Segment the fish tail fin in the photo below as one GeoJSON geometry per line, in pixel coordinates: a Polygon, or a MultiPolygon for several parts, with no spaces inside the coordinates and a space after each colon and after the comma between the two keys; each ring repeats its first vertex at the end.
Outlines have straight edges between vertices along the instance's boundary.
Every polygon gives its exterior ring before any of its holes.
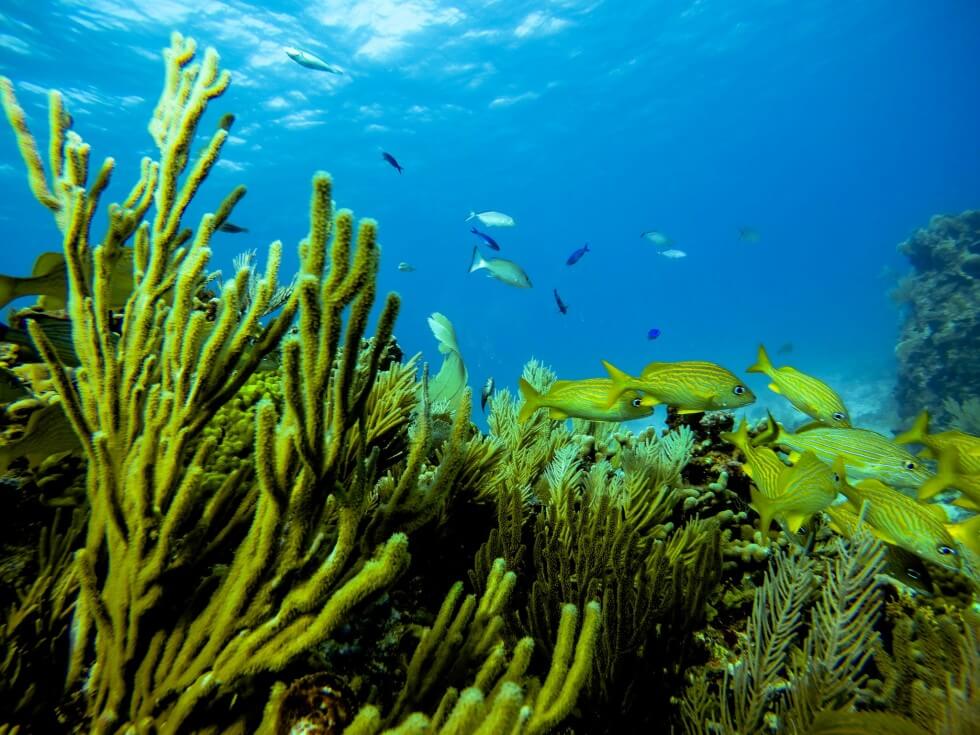
{"type": "Polygon", "coordinates": [[[584,247],[584,252],[591,252],[589,247],[589,243],[586,243],[584,247]]]}
{"type": "MultiPolygon", "coordinates": [[[[479,233],[475,226],[471,226],[471,233],[475,234],[479,234],[479,233]]],[[[472,217],[472,212],[471,215],[472,217]]]]}
{"type": "Polygon", "coordinates": [[[751,442],[753,446],[774,444],[778,444],[780,439],[785,435],[785,431],[778,422],[776,422],[770,411],[767,410],[766,426],[751,442]]]}
{"type": "Polygon", "coordinates": [[[746,369],[747,372],[769,374],[773,371],[773,367],[768,355],[763,345],[760,344],[756,363],[746,369]]]}
{"type": "Polygon", "coordinates": [[[928,429],[930,417],[927,410],[923,410],[916,418],[912,426],[906,431],[895,437],[894,442],[901,444],[917,443],[921,444],[928,435],[928,429]]]}
{"type": "Polygon", "coordinates": [[[465,221],[468,221],[476,217],[476,212],[471,210],[468,216],[465,221]]]}
{"type": "Polygon", "coordinates": [[[748,446],[750,442],[747,424],[743,417],[740,422],[738,428],[733,432],[723,432],[718,435],[721,439],[732,444],[744,452],[744,447],[748,446]]]}
{"type": "Polygon", "coordinates": [[[17,282],[14,278],[0,274],[0,308],[4,307],[19,296],[16,290],[17,282]]]}
{"type": "Polygon", "coordinates": [[[917,500],[922,501],[928,500],[948,487],[953,486],[957,483],[957,474],[958,466],[956,450],[948,447],[943,449],[939,456],[937,472],[934,476],[921,485],[917,494],[917,500]]]}
{"type": "Polygon", "coordinates": [[[631,389],[632,377],[626,373],[620,370],[607,361],[602,360],[602,363],[610,377],[612,384],[607,397],[607,408],[612,407],[624,392],[631,389]]]}
{"type": "Polygon", "coordinates": [[[951,535],[975,554],[980,555],[980,513],[968,519],[955,524],[944,524],[951,535]]]}
{"type": "Polygon", "coordinates": [[[486,262],[481,255],[477,246],[474,246],[469,271],[471,273],[486,266],[486,262]]]}
{"type": "Polygon", "coordinates": [[[523,377],[519,379],[519,391],[524,401],[518,415],[518,423],[522,424],[528,420],[540,407],[542,395],[523,377]]]}

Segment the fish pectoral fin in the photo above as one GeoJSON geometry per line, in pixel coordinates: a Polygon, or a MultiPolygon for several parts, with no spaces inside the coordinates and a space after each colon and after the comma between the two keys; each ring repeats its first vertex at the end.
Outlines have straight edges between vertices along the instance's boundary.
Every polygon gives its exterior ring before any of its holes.
{"type": "Polygon", "coordinates": [[[569,416],[567,413],[557,408],[550,408],[548,416],[552,420],[566,420],[569,416]]]}
{"type": "Polygon", "coordinates": [[[778,394],[781,394],[781,390],[779,388],[774,382],[770,382],[767,387],[774,392],[778,394]]]}

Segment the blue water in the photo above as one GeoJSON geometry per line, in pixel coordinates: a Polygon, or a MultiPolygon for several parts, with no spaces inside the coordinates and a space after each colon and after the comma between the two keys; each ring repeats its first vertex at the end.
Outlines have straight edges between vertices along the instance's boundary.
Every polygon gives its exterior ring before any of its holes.
{"type": "MultiPolygon", "coordinates": [[[[384,254],[379,286],[405,299],[396,334],[406,351],[441,361],[425,317],[440,310],[454,322],[475,389],[491,374],[500,386],[515,386],[525,360],[536,356],[567,378],[602,375],[601,358],[635,373],[649,360],[708,359],[741,372],[754,361],[757,344],[794,343],[793,354],[776,359],[831,380],[849,403],[887,400],[900,313],[887,295],[905,264],[894,247],[935,215],[980,206],[980,43],[980,5],[974,1],[783,1],[456,3],[425,0],[357,0],[292,3],[212,2],[191,13],[172,0],[8,3],[0,17],[0,72],[14,79],[33,128],[46,146],[45,88],[64,90],[77,130],[93,147],[93,162],[112,154],[119,164],[108,198],[121,198],[135,179],[140,156],[156,153],[145,128],[163,81],[159,53],[173,28],[217,48],[234,79],[230,91],[212,106],[206,130],[226,111],[238,116],[222,165],[208,181],[191,214],[209,211],[238,182],[250,189],[231,221],[250,229],[246,235],[217,234],[214,266],[228,269],[235,253],[280,239],[286,244],[285,274],[296,269],[295,245],[306,232],[310,178],[317,169],[333,173],[337,203],[379,220],[384,254]],[[518,220],[515,228],[489,230],[535,285],[522,291],[467,271],[475,240],[464,219],[471,210],[501,210],[518,220]],[[284,55],[282,46],[304,48],[347,70],[341,77],[302,68],[284,55]],[[689,257],[669,261],[638,235],[648,229],[664,231],[689,257]],[[568,255],[587,241],[592,249],[574,268],[564,265],[568,255]],[[757,244],[738,240],[738,228],[749,224],[761,233],[757,244]],[[393,153],[406,169],[401,176],[380,158],[382,149],[393,153]],[[557,312],[552,287],[570,307],[566,317],[557,312]],[[397,271],[399,260],[417,267],[412,274],[397,271]],[[652,326],[663,332],[654,342],[646,338],[652,326]]],[[[29,194],[13,135],[0,125],[1,273],[28,273],[36,252],[60,247],[51,217],[29,194]]],[[[770,401],[762,376],[748,376],[748,384],[770,401]]]]}

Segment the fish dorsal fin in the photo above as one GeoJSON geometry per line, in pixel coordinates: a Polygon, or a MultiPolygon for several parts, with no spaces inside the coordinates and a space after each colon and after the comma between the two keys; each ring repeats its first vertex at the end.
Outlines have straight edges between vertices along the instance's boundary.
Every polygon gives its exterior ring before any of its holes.
{"type": "Polygon", "coordinates": [[[818,421],[810,421],[796,428],[794,431],[795,434],[798,434],[818,428],[826,428],[825,424],[818,421]]]}
{"type": "Polygon", "coordinates": [[[46,275],[59,268],[65,267],[65,259],[63,253],[55,251],[48,251],[40,254],[35,261],[32,270],[32,276],[35,277],[46,275]]]}
{"type": "Polygon", "coordinates": [[[656,361],[648,364],[642,369],[641,374],[642,377],[645,377],[649,374],[665,366],[671,364],[663,361],[656,361]]]}

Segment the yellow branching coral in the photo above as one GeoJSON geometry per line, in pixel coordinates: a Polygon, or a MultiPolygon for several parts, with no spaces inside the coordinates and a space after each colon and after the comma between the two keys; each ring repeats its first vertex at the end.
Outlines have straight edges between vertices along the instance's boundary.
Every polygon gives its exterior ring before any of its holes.
{"type": "MultiPolygon", "coordinates": [[[[184,213],[214,164],[228,133],[224,126],[215,132],[192,162],[191,147],[208,102],[223,92],[230,80],[212,49],[196,64],[194,43],[175,33],[166,60],[166,85],[150,126],[161,160],[144,162],[140,182],[122,205],[110,207],[110,231],[98,245],[88,242],[92,218],[113,166],[107,160],[94,184],[86,189],[88,149],[68,127],[58,95],[52,95],[54,193],[46,187],[39,155],[7,82],[2,91],[38,198],[55,213],[64,234],[74,344],[81,365],[72,381],[42,330],[30,327],[88,459],[87,494],[91,514],[85,546],[75,557],[79,586],[69,684],[86,675],[85,696],[95,731],[142,730],[180,732],[203,700],[231,691],[259,670],[278,670],[329,635],[359,601],[390,584],[408,564],[407,537],[395,531],[363,550],[359,533],[378,474],[379,445],[396,429],[377,418],[385,400],[372,393],[399,306],[397,295],[387,296],[371,346],[361,349],[375,292],[379,253],[374,222],[364,220],[356,232],[351,212],[332,213],[330,178],[320,173],[313,180],[310,235],[300,245],[301,270],[294,289],[276,317],[260,322],[277,293],[281,244],[274,242],[264,274],[256,283],[251,269],[243,266],[223,288],[213,315],[198,308],[194,297],[205,278],[210,236],[245,190],[238,189],[192,229],[183,226],[184,213]],[[254,468],[257,492],[242,484],[249,474],[237,468],[215,484],[206,470],[219,436],[205,430],[283,338],[295,317],[298,331],[282,343],[282,409],[264,399],[255,408],[254,468]],[[120,338],[111,332],[113,265],[125,250],[134,265],[120,338]],[[190,600],[176,581],[193,573],[203,576],[190,600]],[[228,557],[225,573],[209,574],[207,568],[228,557]],[[141,221],[153,201],[153,221],[141,221]]],[[[417,483],[418,469],[403,482],[417,483]]]]}

